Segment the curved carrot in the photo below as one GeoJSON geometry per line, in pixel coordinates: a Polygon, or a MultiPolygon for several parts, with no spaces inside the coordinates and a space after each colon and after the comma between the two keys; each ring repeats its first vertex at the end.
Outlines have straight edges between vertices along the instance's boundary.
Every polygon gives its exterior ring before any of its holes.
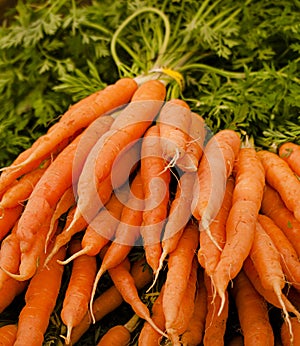
{"type": "Polygon", "coordinates": [[[264,215],[259,215],[258,220],[261,225],[269,236],[277,249],[280,255],[280,259],[282,268],[285,275],[289,283],[295,287],[296,289],[300,289],[300,263],[296,252],[292,245],[287,238],[284,233],[268,216],[264,215]]]}
{"type": "Polygon", "coordinates": [[[159,127],[155,125],[149,128],[145,134],[143,139],[141,153],[141,175],[143,183],[143,188],[145,196],[145,202],[143,216],[143,221],[141,229],[141,234],[143,241],[143,245],[146,255],[147,261],[155,274],[159,266],[159,260],[162,252],[161,243],[161,236],[168,212],[169,194],[170,173],[169,169],[165,169],[165,165],[161,150],[159,132],[159,127]]]}
{"type": "Polygon", "coordinates": [[[226,187],[226,183],[231,173],[240,148],[240,136],[234,131],[225,129],[218,132],[210,139],[205,147],[198,169],[195,185],[195,192],[192,204],[192,212],[195,218],[199,221],[201,226],[208,234],[215,245],[221,252],[221,249],[213,238],[212,238],[209,226],[212,221],[221,207],[226,187]]]}
{"type": "Polygon", "coordinates": [[[17,329],[17,325],[15,324],[8,324],[1,327],[0,328],[0,345],[5,346],[13,346],[16,339],[17,329]]]}
{"type": "Polygon", "coordinates": [[[160,141],[162,149],[162,156],[169,164],[174,166],[179,158],[183,157],[186,150],[187,143],[189,138],[189,131],[191,120],[191,114],[190,108],[186,102],[180,99],[171,99],[164,104],[161,110],[156,123],[159,127],[160,137],[160,141]]]}
{"type": "MultiPolygon", "coordinates": [[[[288,324],[284,322],[281,326],[280,330],[281,340],[283,346],[289,346],[291,345],[290,340],[290,332],[288,324]]],[[[295,317],[292,317],[290,318],[292,330],[294,336],[295,342],[293,345],[297,346],[298,341],[299,343],[300,337],[300,324],[299,320],[295,317]]]]}
{"type": "Polygon", "coordinates": [[[242,270],[233,281],[233,284],[231,290],[237,308],[239,320],[244,339],[244,343],[248,345],[274,346],[274,333],[269,319],[267,303],[261,295],[257,292],[244,272],[242,270]]]}
{"type": "Polygon", "coordinates": [[[18,164],[12,165],[6,168],[15,172],[19,170],[24,171],[31,163],[36,161],[41,157],[49,156],[56,146],[65,139],[70,137],[80,130],[85,128],[100,116],[119,107],[129,102],[133,94],[137,88],[137,84],[133,79],[127,78],[118,80],[115,84],[109,85],[99,92],[96,93],[93,99],[89,98],[92,102],[83,101],[75,107],[72,108],[63,115],[59,121],[50,128],[46,134],[40,137],[34,151],[23,161],[18,164]]]}
{"type": "Polygon", "coordinates": [[[0,212],[1,213],[0,220],[0,241],[5,238],[17,221],[20,217],[24,209],[22,205],[18,205],[18,206],[12,208],[2,209],[0,212]]]}
{"type": "Polygon", "coordinates": [[[278,152],[280,157],[288,163],[288,164],[295,173],[299,176],[300,176],[300,145],[295,143],[290,142],[286,142],[281,145],[278,152]]]}
{"type": "MultiPolygon", "coordinates": [[[[113,311],[121,305],[124,301],[122,296],[118,289],[113,285],[101,294],[94,300],[93,305],[93,314],[96,321],[100,320],[109,313],[113,311]]],[[[133,263],[130,271],[135,283],[136,288],[139,290],[143,288],[148,284],[149,284],[152,278],[152,274],[146,265],[146,262],[144,258],[141,258],[133,263]]],[[[80,338],[88,329],[92,322],[91,318],[89,313],[87,313],[82,320],[79,325],[74,328],[71,335],[71,343],[75,344],[80,338]]]]}
{"type": "Polygon", "coordinates": [[[290,210],[294,213],[296,219],[300,222],[300,207],[298,198],[300,194],[300,181],[289,166],[280,156],[275,153],[264,150],[257,152],[262,162],[265,169],[266,175],[266,179],[267,183],[277,190],[286,206],[290,210]]]}
{"type": "Polygon", "coordinates": [[[236,165],[236,170],[235,185],[232,198],[232,206],[230,210],[226,224],[226,241],[221,254],[219,262],[213,274],[212,279],[216,289],[217,293],[224,302],[224,294],[229,283],[238,273],[242,269],[243,262],[248,255],[250,251],[254,237],[257,217],[259,212],[262,198],[265,181],[264,169],[258,157],[254,148],[247,148],[245,147],[240,149],[236,165]]]}
{"type": "Polygon", "coordinates": [[[293,213],[287,208],[282,199],[277,191],[270,186],[271,185],[266,184],[264,191],[261,207],[262,213],[266,215],[272,219],[283,231],[295,249],[300,258],[300,244],[299,240],[300,228],[300,223],[295,217],[293,213]]]}
{"type": "Polygon", "coordinates": [[[199,239],[198,227],[193,222],[189,222],[185,228],[175,250],[169,254],[168,265],[168,270],[165,283],[165,289],[163,299],[163,308],[166,321],[166,330],[168,335],[172,336],[175,331],[174,331],[172,327],[177,318],[181,302],[187,287],[189,278],[191,273],[193,260],[199,243],[198,239],[199,239]],[[173,285],[175,281],[177,285],[173,285]]]}
{"type": "MultiPolygon", "coordinates": [[[[76,325],[78,325],[88,310],[88,306],[97,269],[96,257],[84,255],[79,257],[74,260],[70,278],[66,292],[63,301],[62,309],[60,314],[63,322],[67,328],[67,333],[65,339],[66,344],[69,344],[72,330],[76,325]]],[[[72,239],[70,246],[70,250],[71,254],[77,252],[81,248],[80,239],[72,239]]]]}

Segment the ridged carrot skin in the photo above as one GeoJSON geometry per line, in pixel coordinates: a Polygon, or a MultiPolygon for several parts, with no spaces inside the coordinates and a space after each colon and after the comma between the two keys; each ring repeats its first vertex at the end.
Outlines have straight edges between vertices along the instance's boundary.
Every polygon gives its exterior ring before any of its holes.
{"type": "Polygon", "coordinates": [[[300,145],[290,142],[286,142],[279,147],[279,149],[278,153],[281,158],[288,163],[288,164],[295,173],[296,174],[300,177],[300,145]]]}
{"type": "Polygon", "coordinates": [[[16,339],[17,329],[17,325],[15,324],[8,324],[1,327],[0,328],[0,346],[13,346],[16,339]]]}

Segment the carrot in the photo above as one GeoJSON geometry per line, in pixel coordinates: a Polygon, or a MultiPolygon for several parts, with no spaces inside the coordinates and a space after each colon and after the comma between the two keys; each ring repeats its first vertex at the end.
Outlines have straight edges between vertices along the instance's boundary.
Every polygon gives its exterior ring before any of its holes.
{"type": "Polygon", "coordinates": [[[187,330],[193,314],[195,306],[195,299],[197,276],[197,272],[199,265],[196,256],[194,256],[191,272],[187,284],[187,286],[183,295],[179,309],[177,317],[169,326],[169,331],[168,336],[173,346],[181,346],[180,336],[187,330]]]}
{"type": "Polygon", "coordinates": [[[262,286],[266,289],[274,291],[274,292],[278,299],[282,309],[285,317],[285,321],[288,323],[290,332],[290,340],[292,344],[294,337],[292,333],[290,318],[287,308],[282,298],[283,294],[282,290],[285,285],[285,279],[283,271],[281,265],[280,260],[280,256],[272,241],[259,222],[257,222],[256,225],[255,234],[251,250],[249,254],[260,278],[262,286]]]}
{"type": "MultiPolygon", "coordinates": [[[[122,296],[118,289],[113,285],[101,294],[94,300],[93,305],[93,314],[96,321],[100,320],[109,313],[113,311],[121,305],[124,301],[122,296]]],[[[152,274],[146,265],[145,258],[142,258],[136,261],[132,265],[131,270],[131,274],[134,280],[135,285],[138,290],[140,290],[146,286],[150,282],[152,278],[152,274]]],[[[80,338],[88,329],[92,322],[91,318],[89,313],[86,313],[80,324],[75,327],[74,328],[71,335],[71,343],[75,344],[80,338]]]]}
{"type": "Polygon", "coordinates": [[[121,294],[125,302],[127,302],[138,316],[146,321],[163,336],[166,336],[155,324],[151,319],[150,312],[146,305],[142,302],[138,294],[138,291],[133,278],[130,272],[130,263],[127,257],[124,261],[117,266],[113,268],[108,271],[110,276],[114,283],[114,284],[121,294]]]}
{"type": "MultiPolygon", "coordinates": [[[[97,266],[96,257],[84,255],[79,257],[74,260],[70,278],[66,292],[63,301],[62,309],[60,314],[63,322],[67,328],[67,333],[64,339],[67,346],[70,342],[70,338],[72,330],[76,325],[78,325],[88,310],[88,305],[90,298],[94,280],[96,274],[97,266]]],[[[71,254],[77,252],[81,247],[80,240],[75,238],[71,240],[70,249],[71,254]]]]}
{"type": "Polygon", "coordinates": [[[170,173],[169,169],[165,169],[165,165],[161,150],[159,132],[159,127],[155,125],[148,129],[143,138],[141,153],[141,175],[143,183],[143,188],[145,196],[145,202],[143,216],[143,221],[141,229],[141,234],[143,241],[143,245],[146,255],[147,261],[155,275],[159,266],[159,260],[162,252],[161,243],[161,236],[168,212],[169,193],[170,173]]]}
{"type": "Polygon", "coordinates": [[[228,317],[229,307],[229,303],[228,290],[224,294],[224,302],[220,296],[215,296],[214,288],[212,281],[210,277],[204,273],[204,283],[206,288],[207,294],[207,313],[205,325],[205,331],[203,339],[203,345],[224,345],[224,338],[226,329],[226,325],[228,317]],[[219,310],[222,313],[218,313],[219,310]]]}
{"type": "Polygon", "coordinates": [[[281,145],[278,152],[280,157],[288,163],[288,164],[295,173],[296,174],[300,177],[300,145],[295,143],[290,142],[286,142],[281,145]]]}
{"type": "Polygon", "coordinates": [[[293,212],[296,219],[300,222],[300,207],[299,203],[298,198],[300,194],[300,181],[289,166],[280,156],[275,153],[264,150],[260,150],[258,154],[264,166],[266,174],[266,179],[267,183],[277,190],[281,197],[287,208],[293,212]]]}
{"type": "Polygon", "coordinates": [[[185,172],[196,172],[198,168],[199,164],[201,158],[203,153],[204,141],[206,133],[205,126],[204,128],[205,123],[203,118],[197,114],[191,111],[191,121],[189,131],[189,137],[188,141],[186,145],[186,150],[183,156],[179,158],[176,162],[177,167],[178,167],[185,172]]]}
{"type": "MultiPolygon", "coordinates": [[[[159,345],[162,337],[161,334],[156,331],[148,322],[144,322],[144,324],[139,334],[138,341],[138,346],[145,346],[143,345],[151,346],[155,346],[159,345]]],[[[162,306],[163,294],[164,290],[164,286],[163,284],[158,295],[152,306],[151,313],[151,317],[153,321],[158,327],[159,329],[164,330],[165,328],[165,319],[162,306]]]]}
{"type": "Polygon", "coordinates": [[[11,208],[6,208],[1,210],[0,223],[0,241],[5,238],[18,219],[19,219],[23,211],[23,206],[19,205],[18,206],[11,208]]]}
{"type": "Polygon", "coordinates": [[[300,324],[299,320],[295,317],[291,317],[290,319],[293,333],[294,335],[294,342],[295,343],[291,344],[290,339],[290,332],[289,327],[286,322],[282,324],[280,330],[281,337],[281,341],[283,346],[299,346],[300,344],[300,324]]]}
{"type": "Polygon", "coordinates": [[[190,108],[186,102],[180,99],[171,99],[164,104],[161,110],[156,123],[159,127],[160,137],[160,141],[162,149],[162,156],[171,166],[175,165],[177,160],[183,156],[186,150],[186,146],[189,138],[189,130],[191,121],[190,108]]]}
{"type": "MultiPolygon", "coordinates": [[[[8,277],[4,284],[1,286],[0,291],[0,313],[2,313],[6,308],[10,306],[10,305],[17,296],[24,292],[27,287],[28,283],[27,281],[18,281],[10,277],[8,277]]],[[[0,340],[0,344],[1,346],[1,342],[0,340]]]]}
{"type": "Polygon", "coordinates": [[[259,222],[271,239],[276,248],[280,255],[280,260],[283,271],[287,279],[295,288],[300,289],[300,263],[296,252],[292,245],[287,238],[284,233],[268,216],[264,215],[259,215],[258,220],[259,222]]]}
{"type": "MultiPolygon", "coordinates": [[[[226,242],[222,251],[219,262],[212,276],[212,280],[218,294],[225,303],[225,298],[224,294],[229,282],[236,276],[241,269],[244,261],[250,251],[254,237],[257,217],[259,212],[262,198],[265,181],[264,170],[260,161],[257,156],[254,148],[251,147],[247,148],[245,147],[240,149],[235,167],[236,171],[235,182],[232,199],[232,206],[229,212],[226,224],[226,242]]],[[[223,306],[221,303],[221,310],[223,306]]]]}
{"type": "Polygon", "coordinates": [[[140,318],[136,315],[132,315],[134,316],[124,325],[117,325],[109,329],[102,337],[98,343],[97,346],[125,346],[129,345],[131,338],[131,334],[135,329],[137,326],[139,319],[140,318]]]}
{"type": "Polygon", "coordinates": [[[8,324],[1,327],[0,328],[0,346],[13,346],[16,339],[17,329],[17,325],[15,324],[8,324]]]}
{"type": "Polygon", "coordinates": [[[207,312],[207,294],[204,282],[204,270],[198,270],[198,280],[194,305],[194,309],[192,317],[187,330],[182,334],[181,338],[181,342],[183,346],[198,346],[202,341],[204,333],[205,327],[205,323],[207,312]]]}
{"type": "Polygon", "coordinates": [[[240,147],[240,136],[234,131],[225,129],[218,132],[210,139],[204,149],[204,152],[198,167],[197,176],[195,183],[195,191],[192,204],[192,212],[195,218],[199,221],[201,226],[208,234],[215,245],[220,251],[222,250],[213,238],[212,238],[209,226],[212,221],[221,207],[225,192],[227,179],[228,179],[232,172],[233,166],[238,154],[240,147]],[[218,190],[218,194],[214,192],[218,190]]]}
{"type": "Polygon", "coordinates": [[[198,241],[199,235],[197,225],[190,221],[185,228],[175,250],[169,254],[168,265],[168,270],[165,283],[165,290],[163,298],[163,308],[166,321],[166,330],[168,335],[172,336],[175,331],[174,331],[172,327],[177,318],[180,307],[180,305],[187,287],[192,267],[193,260],[198,246],[198,241]],[[173,285],[175,281],[177,285],[173,285]]]}
{"type": "Polygon", "coordinates": [[[282,199],[277,191],[273,189],[270,185],[266,184],[264,192],[261,207],[261,212],[269,217],[280,227],[295,249],[297,253],[298,257],[300,257],[300,244],[299,239],[300,227],[300,223],[295,217],[293,213],[287,208],[282,199]]]}
{"type": "MultiPolygon", "coordinates": [[[[221,207],[216,216],[214,220],[211,222],[210,229],[212,236],[216,241],[221,249],[223,248],[226,241],[226,223],[232,204],[232,196],[235,185],[234,179],[232,176],[228,178],[224,198],[221,207]]],[[[206,232],[200,229],[200,239],[199,237],[200,246],[198,252],[198,260],[201,265],[205,270],[206,274],[211,277],[220,259],[221,251],[214,244],[206,232]]]]}
{"type": "Polygon", "coordinates": [[[84,101],[79,104],[65,113],[58,122],[51,127],[46,134],[40,137],[34,151],[24,160],[18,164],[9,166],[7,169],[14,171],[22,170],[23,172],[31,163],[36,161],[42,157],[49,156],[56,146],[65,139],[70,137],[80,130],[85,128],[96,119],[100,116],[114,109],[127,103],[131,98],[137,88],[137,84],[133,79],[127,78],[119,80],[114,84],[108,86],[96,94],[91,102],[84,101]]]}
{"type": "Polygon", "coordinates": [[[43,344],[44,334],[49,323],[49,318],[55,306],[56,301],[60,288],[63,271],[63,267],[56,262],[57,259],[62,259],[65,254],[65,248],[63,247],[52,260],[48,265],[48,267],[40,266],[35,276],[31,279],[26,292],[25,299],[25,305],[22,309],[19,315],[17,337],[14,346],[24,346],[22,345],[40,346],[43,344]]]}
{"type": "Polygon", "coordinates": [[[231,292],[237,308],[239,320],[244,339],[245,345],[251,345],[274,346],[274,333],[269,319],[267,303],[261,295],[257,292],[244,272],[240,270],[240,272],[233,281],[233,284],[231,288],[231,292]]]}
{"type": "Polygon", "coordinates": [[[37,168],[31,171],[24,175],[12,186],[6,190],[1,199],[0,204],[0,209],[5,208],[12,208],[16,207],[20,204],[23,205],[29,197],[35,186],[50,164],[50,160],[47,160],[37,168]]]}

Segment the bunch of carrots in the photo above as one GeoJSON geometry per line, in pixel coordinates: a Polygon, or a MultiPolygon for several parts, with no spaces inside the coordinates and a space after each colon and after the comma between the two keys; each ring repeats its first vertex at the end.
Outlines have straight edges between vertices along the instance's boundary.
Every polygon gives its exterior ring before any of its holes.
{"type": "Polygon", "coordinates": [[[124,301],[131,308],[132,316],[125,325],[114,325],[96,341],[98,346],[115,345],[124,346],[135,342],[138,346],[165,345],[223,345],[233,302],[237,313],[242,337],[231,341],[246,345],[274,345],[276,335],[269,314],[270,305],[281,311],[281,342],[283,346],[300,345],[300,204],[300,145],[284,143],[277,152],[256,149],[251,143],[242,141],[237,132],[227,129],[210,134],[201,116],[192,112],[183,99],[166,99],[166,84],[157,78],[139,83],[138,79],[122,78],[114,84],[89,96],[70,107],[53,126],[28,149],[20,154],[10,166],[2,168],[0,179],[0,240],[0,312],[10,307],[18,295],[24,294],[24,303],[16,323],[3,325],[0,329],[0,345],[31,346],[43,345],[50,318],[63,285],[63,275],[67,264],[72,266],[60,313],[66,332],[60,337],[66,346],[76,344],[91,325],[119,307],[124,301]],[[104,275],[113,282],[107,290],[99,290],[104,275]],[[142,290],[153,293],[151,304],[147,304],[140,294],[142,290]]]}

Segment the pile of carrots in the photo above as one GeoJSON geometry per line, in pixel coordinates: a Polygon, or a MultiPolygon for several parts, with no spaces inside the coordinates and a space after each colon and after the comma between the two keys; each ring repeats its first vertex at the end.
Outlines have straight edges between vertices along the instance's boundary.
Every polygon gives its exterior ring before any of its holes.
{"type": "Polygon", "coordinates": [[[300,145],[285,142],[276,152],[256,149],[250,142],[243,141],[237,132],[227,129],[211,135],[205,124],[205,119],[191,111],[187,103],[180,99],[166,100],[166,85],[158,79],[145,81],[141,84],[130,78],[123,78],[70,107],[53,126],[28,149],[20,154],[10,166],[2,168],[0,179],[0,240],[0,312],[9,308],[18,295],[24,294],[24,303],[16,323],[6,324],[0,328],[0,345],[41,346],[63,284],[63,275],[67,264],[71,263],[71,272],[59,315],[67,331],[60,339],[67,345],[75,345],[91,325],[115,310],[125,301],[132,310],[132,318],[124,325],[115,325],[97,340],[99,346],[114,345],[127,346],[135,336],[136,345],[223,345],[232,305],[236,308],[241,334],[229,342],[247,345],[274,345],[276,336],[269,314],[270,305],[282,312],[280,337],[282,345],[299,345],[300,339],[300,179],[300,145]],[[112,286],[98,293],[104,274],[110,277],[112,286]],[[140,295],[141,290],[154,293],[152,303],[148,306],[140,295]]]}

